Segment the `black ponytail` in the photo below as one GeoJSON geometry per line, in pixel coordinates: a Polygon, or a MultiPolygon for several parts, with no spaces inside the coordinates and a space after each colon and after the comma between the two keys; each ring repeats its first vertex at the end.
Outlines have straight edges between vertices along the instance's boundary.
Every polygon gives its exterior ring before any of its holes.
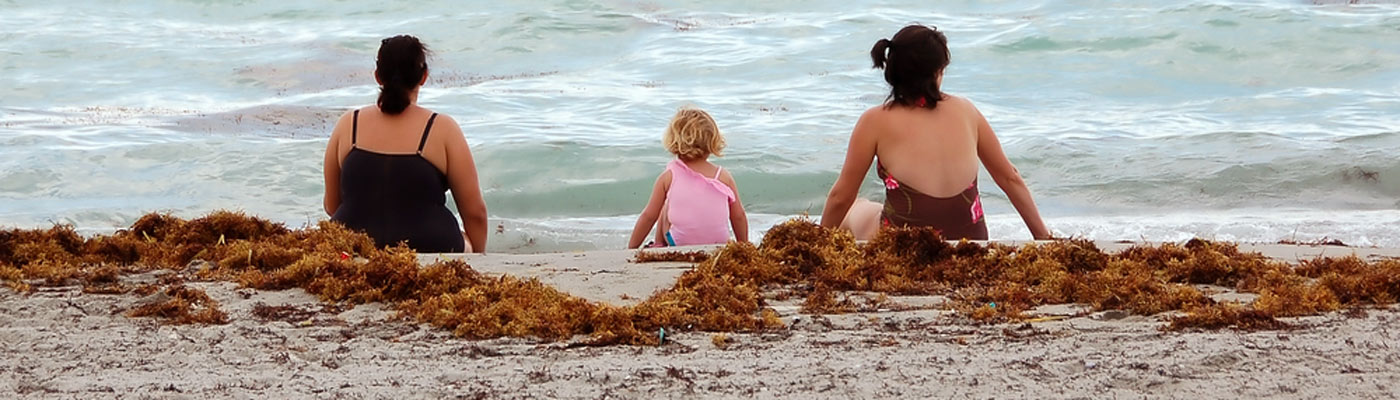
{"type": "Polygon", "coordinates": [[[890,46],[891,42],[887,39],[879,39],[873,47],[871,51],[871,56],[873,63],[873,68],[877,68],[881,69],[885,68],[887,57],[886,53],[890,46]]]}
{"type": "Polygon", "coordinates": [[[410,95],[418,86],[428,71],[426,61],[428,50],[415,36],[401,35],[383,39],[376,62],[376,75],[382,85],[377,103],[383,113],[392,115],[402,113],[410,104],[410,95]]]}
{"type": "Polygon", "coordinates": [[[902,106],[934,109],[943,98],[938,82],[938,78],[950,62],[950,52],[947,46],[947,40],[943,33],[934,28],[918,25],[911,25],[902,29],[890,39],[881,39],[872,47],[871,55],[875,68],[884,69],[885,80],[892,86],[886,107],[902,106]]]}

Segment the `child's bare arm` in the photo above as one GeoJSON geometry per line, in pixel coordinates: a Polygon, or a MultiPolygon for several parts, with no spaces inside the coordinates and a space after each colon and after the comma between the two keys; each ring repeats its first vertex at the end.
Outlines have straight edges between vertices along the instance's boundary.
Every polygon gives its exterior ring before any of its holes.
{"type": "Polygon", "coordinates": [[[657,179],[648,202],[638,219],[628,243],[628,248],[631,249],[639,248],[656,223],[660,215],[661,209],[665,202],[668,189],[671,182],[671,174],[669,170],[660,175],[657,179]]]}
{"type": "Polygon", "coordinates": [[[736,184],[728,170],[724,170],[721,177],[721,181],[731,188],[735,196],[734,200],[729,204],[729,211],[731,226],[735,236],[735,240],[741,242],[748,242],[748,223],[746,213],[739,196],[739,192],[736,184]]]}

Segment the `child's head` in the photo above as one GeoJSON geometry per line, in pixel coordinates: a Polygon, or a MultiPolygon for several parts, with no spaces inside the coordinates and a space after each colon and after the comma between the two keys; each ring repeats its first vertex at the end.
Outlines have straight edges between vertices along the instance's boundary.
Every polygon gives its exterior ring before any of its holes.
{"type": "Polygon", "coordinates": [[[721,152],[725,145],[724,139],[712,117],[704,111],[694,107],[684,107],[678,111],[672,119],[663,137],[663,144],[667,150],[683,160],[697,160],[704,159],[711,155],[722,156],[721,152]]]}

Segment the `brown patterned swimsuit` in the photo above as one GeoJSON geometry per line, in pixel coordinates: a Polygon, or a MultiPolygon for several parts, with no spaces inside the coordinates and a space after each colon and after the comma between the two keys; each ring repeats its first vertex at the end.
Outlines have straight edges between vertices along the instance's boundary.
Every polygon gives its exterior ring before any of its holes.
{"type": "Polygon", "coordinates": [[[934,227],[946,240],[988,240],[988,234],[976,181],[959,194],[952,197],[943,198],[926,195],[910,187],[901,184],[877,161],[877,173],[884,183],[886,190],[886,196],[881,217],[882,226],[913,227],[934,227]]]}

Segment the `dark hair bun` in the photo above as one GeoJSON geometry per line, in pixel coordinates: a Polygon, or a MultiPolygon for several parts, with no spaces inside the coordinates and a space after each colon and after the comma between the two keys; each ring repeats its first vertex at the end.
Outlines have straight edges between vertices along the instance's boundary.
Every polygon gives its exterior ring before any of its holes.
{"type": "Polygon", "coordinates": [[[887,100],[889,106],[923,107],[933,109],[939,101],[943,99],[937,78],[950,63],[950,54],[944,34],[935,28],[919,25],[910,25],[902,29],[890,39],[881,39],[872,47],[871,55],[875,68],[884,69],[885,80],[891,85],[891,92],[887,100]]]}
{"type": "Polygon", "coordinates": [[[884,69],[887,59],[886,53],[890,46],[891,42],[887,39],[879,39],[873,47],[871,51],[871,56],[873,63],[873,68],[884,69]]]}
{"type": "Polygon", "coordinates": [[[377,102],[382,112],[392,115],[402,113],[410,104],[410,94],[419,84],[427,72],[426,61],[428,50],[415,36],[399,35],[382,40],[376,62],[376,73],[382,85],[377,102]]]}

